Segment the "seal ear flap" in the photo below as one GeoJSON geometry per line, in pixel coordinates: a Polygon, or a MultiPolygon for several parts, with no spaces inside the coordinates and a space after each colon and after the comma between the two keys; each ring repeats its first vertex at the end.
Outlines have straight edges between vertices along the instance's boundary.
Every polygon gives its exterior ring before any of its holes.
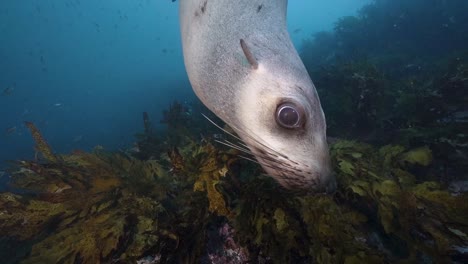
{"type": "Polygon", "coordinates": [[[247,60],[254,70],[258,69],[258,63],[256,59],[251,52],[247,45],[243,39],[240,39],[240,44],[245,56],[247,59],[247,60]]]}

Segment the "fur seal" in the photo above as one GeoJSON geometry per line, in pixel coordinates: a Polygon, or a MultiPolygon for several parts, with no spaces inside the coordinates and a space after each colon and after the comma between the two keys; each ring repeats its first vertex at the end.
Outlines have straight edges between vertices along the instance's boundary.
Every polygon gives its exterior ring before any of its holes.
{"type": "Polygon", "coordinates": [[[228,141],[223,143],[253,155],[267,173],[288,189],[304,189],[316,192],[323,191],[333,191],[336,185],[334,177],[331,172],[328,146],[326,140],[326,128],[325,117],[315,87],[290,39],[286,25],[287,0],[180,0],[179,12],[183,51],[186,69],[194,92],[205,105],[233,129],[244,143],[235,144],[228,141]]]}

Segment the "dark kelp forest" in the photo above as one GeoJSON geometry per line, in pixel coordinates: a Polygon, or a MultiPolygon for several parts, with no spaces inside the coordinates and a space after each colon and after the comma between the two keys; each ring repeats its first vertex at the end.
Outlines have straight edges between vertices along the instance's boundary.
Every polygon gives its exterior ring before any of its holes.
{"type": "Polygon", "coordinates": [[[332,162],[338,181],[338,190],[333,195],[311,194],[287,191],[263,173],[255,163],[241,159],[237,150],[226,148],[215,142],[227,137],[198,113],[209,113],[198,102],[190,106],[175,102],[163,114],[163,121],[153,121],[147,113],[143,113],[142,128],[134,148],[117,152],[107,152],[98,146],[90,154],[78,150],[67,154],[56,154],[33,123],[26,123],[36,143],[37,159],[13,161],[11,165],[9,191],[0,194],[0,258],[6,263],[352,263],[466,263],[468,259],[468,150],[468,15],[468,2],[463,0],[377,0],[363,8],[357,16],[340,18],[332,32],[321,32],[303,43],[301,55],[318,90],[327,119],[332,162]],[[161,122],[168,127],[165,131],[155,130],[151,122],[161,122]]]}
{"type": "Polygon", "coordinates": [[[342,138],[357,139],[376,144],[396,143],[407,146],[428,145],[440,161],[444,160],[447,177],[459,177],[467,170],[466,149],[468,125],[468,93],[467,89],[468,75],[468,17],[465,13],[468,7],[468,2],[460,0],[447,1],[429,0],[399,1],[378,0],[362,9],[357,17],[343,17],[336,23],[334,32],[320,32],[311,39],[304,42],[301,55],[317,87],[326,116],[329,136],[342,138]]]}

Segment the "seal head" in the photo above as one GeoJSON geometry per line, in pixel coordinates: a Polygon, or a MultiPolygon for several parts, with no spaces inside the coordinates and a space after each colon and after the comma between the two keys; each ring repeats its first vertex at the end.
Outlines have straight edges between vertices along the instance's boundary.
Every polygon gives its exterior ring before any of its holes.
{"type": "Polygon", "coordinates": [[[276,68],[268,64],[260,63],[257,71],[253,72],[243,87],[240,97],[242,98],[238,107],[239,123],[236,127],[236,131],[243,139],[267,173],[273,177],[282,185],[291,189],[306,189],[331,191],[335,189],[335,183],[330,171],[330,165],[326,135],[326,125],[324,115],[314,87],[307,74],[295,78],[283,68],[276,68]],[[260,89],[253,89],[253,87],[263,87],[260,89]]]}
{"type": "Polygon", "coordinates": [[[206,106],[231,127],[235,130],[244,143],[233,146],[254,156],[268,174],[274,178],[283,186],[290,189],[304,189],[312,191],[333,191],[335,187],[335,179],[331,173],[328,148],[326,140],[326,126],[325,119],[316,90],[308,74],[291,41],[286,28],[286,16],[287,0],[180,0],[180,17],[185,65],[193,90],[206,106]]]}

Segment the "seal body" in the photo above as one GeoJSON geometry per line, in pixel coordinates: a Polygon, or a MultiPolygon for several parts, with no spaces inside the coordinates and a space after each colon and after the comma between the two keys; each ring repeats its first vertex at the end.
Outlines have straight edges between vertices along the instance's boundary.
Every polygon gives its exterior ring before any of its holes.
{"type": "Polygon", "coordinates": [[[335,180],[330,170],[328,147],[326,141],[326,126],[325,119],[316,90],[290,39],[286,25],[287,0],[180,0],[180,22],[185,66],[194,92],[207,107],[237,132],[245,143],[240,148],[252,154],[270,176],[274,177],[284,187],[292,189],[305,189],[314,191],[333,190],[335,186],[335,180]]]}

